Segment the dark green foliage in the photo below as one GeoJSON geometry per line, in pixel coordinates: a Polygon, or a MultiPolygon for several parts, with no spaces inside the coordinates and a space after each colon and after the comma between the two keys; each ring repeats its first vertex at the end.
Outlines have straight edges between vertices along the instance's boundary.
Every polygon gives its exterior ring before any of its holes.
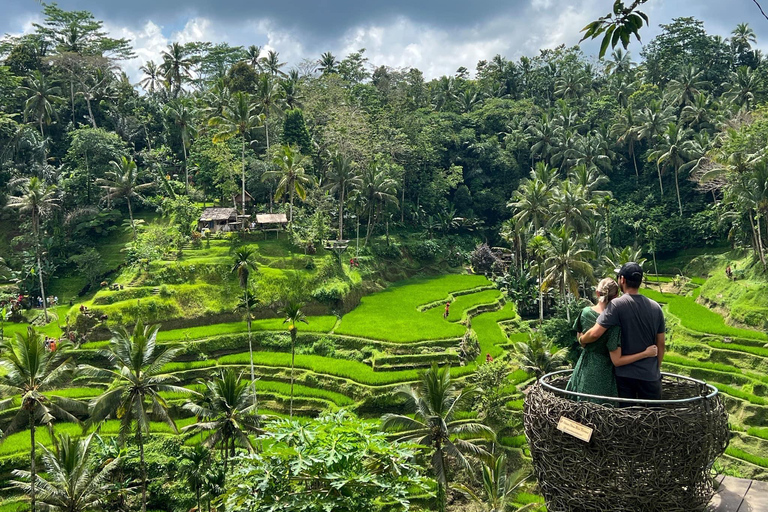
{"type": "Polygon", "coordinates": [[[285,111],[285,118],[283,124],[283,143],[287,145],[294,145],[298,146],[302,153],[306,155],[312,154],[312,145],[309,132],[307,128],[302,110],[298,108],[285,111]]]}

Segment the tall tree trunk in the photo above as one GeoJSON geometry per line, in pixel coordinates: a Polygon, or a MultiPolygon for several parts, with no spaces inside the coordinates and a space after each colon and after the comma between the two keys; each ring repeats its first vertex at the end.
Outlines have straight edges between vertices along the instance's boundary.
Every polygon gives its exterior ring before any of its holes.
{"type": "Polygon", "coordinates": [[[292,420],[293,414],[293,409],[294,387],[294,378],[295,356],[295,342],[296,338],[295,325],[294,328],[291,332],[291,377],[290,400],[289,416],[292,420]]]}
{"type": "Polygon", "coordinates": [[[39,216],[34,209],[33,211],[32,220],[36,246],[36,252],[37,272],[39,280],[41,297],[45,323],[48,323],[49,317],[47,311],[47,303],[43,277],[43,271],[41,263],[41,245],[39,233],[40,229],[39,224],[39,216]]]}
{"type": "Polygon", "coordinates": [[[291,186],[289,196],[289,229],[292,233],[293,208],[293,206],[295,190],[293,189],[296,187],[291,186]]]}
{"type": "Polygon", "coordinates": [[[675,182],[677,198],[678,203],[679,207],[679,211],[681,216],[683,215],[682,205],[680,195],[678,179],[678,170],[676,167],[675,172],[675,182]]]}
{"type": "Polygon", "coordinates": [[[129,213],[130,222],[133,234],[133,238],[134,242],[135,242],[137,238],[137,234],[133,217],[132,212],[132,208],[130,200],[130,197],[126,196],[126,197],[129,213]]]}
{"type": "Polygon", "coordinates": [[[36,451],[35,428],[34,411],[30,409],[29,414],[30,442],[31,440],[30,459],[31,485],[30,492],[31,502],[30,511],[35,512],[36,510],[36,451]]]}
{"type": "Polygon", "coordinates": [[[75,123],[74,99],[74,81],[72,77],[72,75],[70,75],[70,87],[71,115],[71,119],[73,126],[75,123]]]}
{"type": "Polygon", "coordinates": [[[264,122],[265,127],[266,143],[267,156],[269,157],[270,148],[269,135],[269,129],[268,124],[269,120],[268,113],[268,109],[269,108],[265,109],[265,124],[264,122]]]}
{"type": "MultiPolygon", "coordinates": [[[[140,455],[140,463],[142,479],[142,512],[146,512],[147,492],[147,475],[145,459],[144,452],[144,445],[141,431],[141,427],[137,424],[137,441],[139,445],[140,455]]],[[[140,407],[144,407],[141,404],[140,407]]]]}
{"type": "Polygon", "coordinates": [[[339,228],[338,239],[340,242],[343,238],[343,213],[344,197],[345,187],[343,183],[342,184],[340,192],[339,217],[339,228]]]}
{"type": "Polygon", "coordinates": [[[766,268],[766,262],[763,243],[762,238],[761,229],[759,220],[759,212],[756,219],[755,226],[757,232],[758,238],[758,244],[761,262],[764,268],[766,268]]]}
{"type": "Polygon", "coordinates": [[[250,373],[253,396],[253,404],[255,408],[257,405],[255,381],[254,362],[253,358],[252,337],[252,325],[250,305],[250,300],[247,293],[247,288],[245,292],[246,306],[247,322],[249,346],[250,362],[250,373]]]}
{"type": "Polygon", "coordinates": [[[629,146],[630,150],[629,151],[632,157],[634,166],[634,169],[636,173],[636,180],[640,179],[639,178],[639,173],[637,165],[636,160],[634,149],[634,142],[630,142],[629,146]]]}
{"type": "Polygon", "coordinates": [[[184,158],[185,178],[185,194],[189,196],[189,179],[187,161],[187,156],[186,145],[182,139],[183,153],[184,158]]]}
{"type": "Polygon", "coordinates": [[[401,214],[401,224],[404,223],[404,206],[405,184],[405,171],[403,174],[403,182],[401,194],[400,212],[401,214]]]}
{"type": "Polygon", "coordinates": [[[372,220],[373,214],[373,207],[369,207],[368,218],[367,224],[366,235],[364,243],[364,247],[367,246],[369,239],[371,231],[372,220]]]}
{"type": "Polygon", "coordinates": [[[242,134],[242,146],[241,150],[242,170],[242,213],[245,214],[245,191],[246,193],[245,186],[245,134],[242,134]]]}
{"type": "MultiPolygon", "coordinates": [[[[543,323],[544,306],[543,301],[543,291],[542,286],[543,288],[542,275],[540,269],[538,273],[539,303],[539,325],[541,326],[543,323]]],[[[539,267],[541,265],[539,262],[539,267]]]]}
{"type": "Polygon", "coordinates": [[[659,180],[660,188],[660,196],[663,200],[663,186],[662,177],[658,161],[657,162],[657,172],[659,180]]]}
{"type": "Polygon", "coordinates": [[[93,129],[97,128],[97,126],[94,115],[92,110],[91,103],[90,99],[88,94],[83,94],[83,95],[86,100],[89,116],[92,126],[93,129]]]}

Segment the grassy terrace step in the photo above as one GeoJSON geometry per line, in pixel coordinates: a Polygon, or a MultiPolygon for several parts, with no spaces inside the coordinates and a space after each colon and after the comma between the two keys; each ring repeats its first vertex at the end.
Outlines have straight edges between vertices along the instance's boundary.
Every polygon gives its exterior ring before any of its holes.
{"type": "MultiPolygon", "coordinates": [[[[158,332],[158,342],[168,342],[188,340],[197,340],[227,334],[238,334],[247,332],[247,325],[245,321],[241,322],[214,324],[205,326],[175,329],[158,332]]],[[[332,329],[338,318],[334,316],[308,316],[307,323],[300,326],[301,331],[327,333],[332,329]]],[[[252,320],[252,331],[287,331],[282,317],[252,320]]]]}
{"type": "Polygon", "coordinates": [[[444,298],[453,292],[470,289],[490,284],[486,277],[474,275],[447,275],[442,277],[420,280],[410,280],[396,284],[378,293],[362,298],[359,306],[344,316],[334,333],[405,343],[433,339],[461,337],[464,333],[466,328],[455,323],[443,321],[441,312],[433,310],[419,312],[418,307],[444,298]]]}
{"type": "MultiPolygon", "coordinates": [[[[315,398],[324,400],[342,407],[354,404],[354,400],[344,394],[333,391],[306,386],[298,383],[294,385],[294,396],[297,398],[315,398]]],[[[278,395],[282,398],[290,398],[290,384],[286,382],[258,379],[255,386],[258,393],[270,393],[278,395]]],[[[161,396],[170,400],[186,400],[188,396],[181,393],[161,392],[161,396]]],[[[203,385],[197,384],[185,386],[190,389],[201,393],[206,391],[203,385]]]]}
{"type": "Polygon", "coordinates": [[[723,317],[716,312],[695,302],[694,298],[690,297],[658,292],[650,289],[642,289],[640,293],[659,302],[668,304],[668,311],[679,319],[683,326],[694,331],[732,337],[741,337],[768,341],[768,335],[760,331],[738,328],[727,325],[723,317]]]}

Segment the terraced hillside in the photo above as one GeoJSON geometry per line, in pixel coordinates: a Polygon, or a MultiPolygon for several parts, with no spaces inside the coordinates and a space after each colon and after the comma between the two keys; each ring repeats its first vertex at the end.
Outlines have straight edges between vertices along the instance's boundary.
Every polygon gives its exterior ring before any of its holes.
{"type": "MultiPolygon", "coordinates": [[[[417,379],[419,371],[433,363],[453,365],[452,375],[466,377],[490,354],[495,357],[503,354],[509,341],[502,325],[518,317],[513,306],[505,303],[500,292],[484,277],[469,275],[446,275],[441,277],[406,281],[364,298],[359,306],[339,320],[336,316],[311,315],[300,329],[297,344],[294,412],[311,417],[323,410],[347,407],[377,416],[398,407],[387,392],[417,379]],[[470,323],[477,336],[479,351],[472,360],[462,360],[459,345],[470,323]],[[450,317],[443,318],[444,304],[452,303],[450,317]]],[[[157,340],[163,344],[183,344],[183,356],[165,366],[166,371],[178,377],[182,385],[200,390],[199,380],[220,368],[233,367],[248,373],[249,361],[247,328],[243,321],[161,330],[157,340]]],[[[254,361],[258,378],[256,385],[262,410],[277,414],[287,411],[290,388],[290,339],[280,318],[268,318],[253,321],[254,361]]],[[[29,435],[22,432],[11,436],[0,447],[0,465],[2,474],[25,463],[29,447],[29,435]]],[[[103,388],[84,381],[74,381],[70,387],[51,393],[86,401],[100,394],[103,388]]],[[[77,361],[100,365],[104,359],[100,353],[109,341],[95,341],[83,344],[76,352],[77,361]]],[[[180,407],[187,398],[174,394],[165,394],[182,426],[192,420],[180,407]]],[[[54,430],[66,432],[79,431],[79,426],[59,422],[54,430]]],[[[529,378],[525,372],[519,371],[512,376],[511,386],[529,378]]],[[[104,435],[113,435],[117,427],[108,422],[101,430],[104,435]]],[[[152,427],[158,433],[171,434],[167,425],[157,424],[152,427]]],[[[51,440],[43,434],[38,440],[46,445],[51,440]]],[[[6,417],[14,413],[14,408],[1,413],[6,417]]]]}
{"type": "Polygon", "coordinates": [[[664,304],[670,332],[663,369],[669,372],[681,374],[704,380],[715,385],[724,397],[730,416],[730,422],[733,435],[730,445],[720,462],[724,469],[749,478],[768,479],[768,394],[768,336],[764,332],[734,327],[726,324],[722,316],[697,302],[698,289],[690,296],[664,294],[651,290],[643,289],[644,294],[664,304]]]}

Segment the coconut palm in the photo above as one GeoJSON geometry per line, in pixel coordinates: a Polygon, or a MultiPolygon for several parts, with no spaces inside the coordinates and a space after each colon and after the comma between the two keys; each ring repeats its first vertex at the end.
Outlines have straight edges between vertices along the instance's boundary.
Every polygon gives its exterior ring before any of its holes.
{"type": "Polygon", "coordinates": [[[219,128],[212,140],[217,143],[228,139],[234,136],[242,137],[241,153],[242,175],[242,204],[244,210],[246,202],[245,151],[246,141],[251,142],[249,135],[252,130],[263,125],[264,117],[257,112],[257,105],[251,95],[243,92],[237,92],[232,97],[232,101],[223,107],[221,115],[210,118],[209,125],[219,128]]]}
{"type": "Polygon", "coordinates": [[[286,64],[279,61],[279,53],[273,50],[269,50],[267,56],[261,59],[262,66],[270,75],[275,76],[285,76],[285,73],[280,69],[286,64]]]}
{"type": "Polygon", "coordinates": [[[236,373],[234,369],[225,369],[213,378],[203,381],[205,392],[197,400],[187,402],[183,407],[199,418],[199,422],[182,428],[183,432],[193,434],[204,432],[210,433],[201,443],[208,448],[221,447],[226,472],[229,458],[235,455],[237,445],[254,452],[254,446],[250,436],[261,433],[259,425],[260,421],[252,395],[253,391],[249,383],[243,379],[241,374],[236,373]]]}
{"type": "Polygon", "coordinates": [[[302,201],[306,199],[307,187],[314,182],[314,178],[305,171],[304,164],[307,159],[299,150],[296,146],[283,145],[280,149],[279,153],[274,157],[273,162],[276,168],[265,172],[263,176],[264,181],[277,178],[278,182],[275,192],[274,198],[277,201],[287,193],[289,197],[289,227],[292,231],[293,219],[293,209],[294,199],[297,195],[302,201]]]}
{"type": "MultiPolygon", "coordinates": [[[[530,475],[525,470],[520,470],[511,475],[506,472],[506,458],[503,454],[493,457],[490,463],[482,463],[482,495],[479,495],[464,485],[456,485],[457,489],[468,496],[474,501],[480,504],[486,512],[509,512],[514,496],[520,489],[530,475]]],[[[530,503],[522,507],[514,508],[514,512],[526,512],[538,507],[537,503],[530,503]]]]}
{"type": "Polygon", "coordinates": [[[187,395],[194,392],[186,388],[175,385],[179,378],[163,372],[163,367],[180,353],[181,347],[159,347],[156,342],[159,326],[145,326],[139,319],[131,334],[123,325],[113,331],[108,350],[101,352],[108,362],[107,368],[99,368],[89,365],[82,365],[78,368],[85,376],[106,381],[108,386],[104,393],[90,403],[90,417],[86,425],[97,425],[112,415],[120,421],[119,438],[122,443],[135,426],[135,439],[139,447],[142,478],[142,512],[146,512],[147,475],[144,454],[144,436],[150,433],[150,412],[171,427],[174,432],[179,433],[174,420],[169,413],[169,405],[161,395],[162,392],[172,392],[187,395]]]}
{"type": "Polygon", "coordinates": [[[31,77],[27,79],[28,85],[19,89],[27,94],[27,98],[24,105],[25,109],[24,112],[25,118],[32,116],[38,123],[41,134],[44,138],[44,125],[49,125],[56,114],[54,109],[54,105],[65,101],[60,95],[61,89],[39,71],[34,71],[31,77]]]}
{"type": "Polygon", "coordinates": [[[290,401],[290,416],[292,419],[293,409],[294,385],[295,350],[296,341],[298,330],[298,322],[309,323],[301,309],[304,305],[293,300],[288,300],[281,312],[284,318],[283,324],[288,324],[288,330],[291,337],[291,378],[290,401]]]}
{"type": "Polygon", "coordinates": [[[327,189],[333,194],[337,194],[339,202],[339,221],[338,240],[343,240],[343,218],[345,201],[349,193],[359,189],[362,184],[362,180],[357,172],[353,161],[347,156],[337,152],[332,157],[326,182],[327,189]]]}
{"type": "Polygon", "coordinates": [[[538,276],[537,284],[538,282],[539,306],[539,324],[543,323],[544,306],[543,295],[543,279],[544,263],[546,258],[547,244],[548,243],[546,237],[540,234],[535,234],[528,242],[527,248],[529,253],[534,259],[535,262],[532,269],[538,276]]]}
{"type": "Polygon", "coordinates": [[[739,107],[749,109],[754,103],[755,95],[762,87],[762,81],[759,75],[754,72],[754,70],[746,66],[740,66],[735,73],[731,73],[730,82],[731,84],[726,96],[729,100],[739,107]]]}
{"type": "Polygon", "coordinates": [[[210,450],[202,444],[198,444],[187,450],[182,453],[180,463],[180,472],[187,482],[188,485],[194,490],[197,504],[197,512],[203,511],[201,498],[202,490],[205,480],[205,471],[211,462],[210,450]]]}
{"type": "Polygon", "coordinates": [[[431,368],[423,372],[417,384],[399,388],[396,393],[407,400],[408,407],[414,411],[413,417],[399,414],[387,414],[382,417],[382,430],[397,433],[398,440],[414,442],[430,447],[434,450],[431,462],[438,485],[438,511],[444,511],[446,506],[446,490],[448,482],[446,456],[453,457],[464,468],[471,471],[471,466],[465,455],[488,456],[487,450],[475,443],[477,439],[491,440],[495,438],[493,430],[477,421],[455,419],[456,412],[469,403],[476,393],[475,388],[467,387],[461,389],[450,377],[450,366],[440,369],[435,362],[431,368]]]}
{"type": "Polygon", "coordinates": [[[530,137],[532,144],[530,149],[532,157],[535,156],[547,163],[556,148],[560,129],[545,113],[539,121],[534,121],[526,130],[530,137]]]}
{"type": "Polygon", "coordinates": [[[540,330],[530,334],[527,341],[517,342],[513,345],[516,359],[522,369],[535,374],[537,379],[546,374],[562,369],[567,363],[568,348],[559,348],[555,346],[553,341],[548,339],[540,330]]]}
{"type": "Polygon", "coordinates": [[[611,53],[611,59],[607,61],[605,68],[607,73],[612,74],[621,74],[629,72],[635,64],[631,59],[630,53],[619,48],[611,53]]]}
{"type": "MultiPolygon", "coordinates": [[[[251,382],[255,384],[255,377],[252,342],[252,308],[255,303],[255,299],[248,288],[250,273],[258,269],[255,259],[256,251],[251,247],[245,246],[239,248],[235,251],[233,271],[237,274],[240,286],[243,290],[243,295],[238,305],[238,309],[244,312],[246,319],[248,332],[250,363],[250,372],[251,382]]],[[[255,388],[254,389],[253,396],[255,402],[256,398],[255,388]]]]}
{"type": "Polygon", "coordinates": [[[280,96],[288,109],[294,109],[302,106],[302,95],[299,86],[299,78],[297,70],[291,70],[287,79],[278,82],[282,90],[280,96]]]}
{"type": "Polygon", "coordinates": [[[163,63],[161,64],[160,68],[167,82],[173,98],[176,98],[180,92],[184,81],[192,77],[190,71],[194,61],[189,56],[185,46],[177,42],[168,45],[166,50],[162,52],[163,63]]]}
{"type": "MultiPolygon", "coordinates": [[[[638,136],[639,140],[647,140],[649,146],[653,147],[658,139],[666,129],[673,116],[671,112],[667,109],[662,107],[661,103],[657,101],[651,101],[647,107],[641,111],[638,117],[639,124],[638,131],[638,136]]],[[[660,167],[657,161],[657,172],[659,180],[660,190],[660,194],[663,199],[663,185],[660,167]]]]}
{"type": "Polygon", "coordinates": [[[628,153],[632,160],[637,179],[639,177],[639,173],[636,160],[635,146],[640,141],[639,131],[636,123],[634,111],[628,107],[623,110],[623,115],[619,116],[616,123],[611,128],[611,132],[617,139],[618,144],[626,145],[628,153]]]}
{"type": "Polygon", "coordinates": [[[553,190],[551,203],[551,216],[549,222],[550,226],[563,225],[579,234],[584,234],[588,232],[592,221],[596,216],[595,205],[590,200],[587,194],[588,189],[570,180],[566,180],[553,190]]]}
{"type": "Polygon", "coordinates": [[[41,228],[41,219],[59,206],[59,200],[57,196],[57,189],[55,185],[48,185],[37,177],[13,179],[9,184],[9,189],[17,191],[17,195],[10,196],[6,207],[18,210],[21,214],[29,214],[35,243],[35,257],[37,265],[36,272],[38,276],[43,305],[44,321],[48,323],[47,303],[43,277],[41,228]]]}
{"type": "Polygon", "coordinates": [[[365,206],[368,216],[366,236],[364,245],[367,245],[375,223],[379,216],[383,207],[389,204],[398,204],[396,196],[397,182],[390,175],[390,170],[389,166],[379,164],[378,162],[374,162],[363,170],[361,177],[362,182],[360,186],[359,193],[360,197],[365,201],[365,206]]]}
{"type": "Polygon", "coordinates": [[[255,97],[261,107],[262,113],[264,117],[264,124],[265,129],[267,154],[269,154],[270,145],[269,140],[269,121],[270,113],[275,112],[279,112],[279,103],[282,97],[282,89],[278,81],[268,74],[264,74],[259,77],[256,87],[255,97]]]}
{"type": "Polygon", "coordinates": [[[144,74],[144,77],[140,80],[139,85],[152,95],[158,88],[158,86],[162,79],[160,67],[151,60],[138,69],[144,74]]]}
{"type": "Polygon", "coordinates": [[[657,145],[657,149],[650,154],[649,158],[656,160],[658,165],[662,168],[670,168],[674,171],[677,198],[680,215],[683,216],[682,203],[680,198],[678,173],[684,165],[690,161],[689,154],[691,148],[690,129],[683,129],[678,123],[670,123],[662,138],[657,145]]]}
{"type": "Polygon", "coordinates": [[[752,49],[752,44],[756,44],[757,40],[754,30],[746,23],[739,23],[731,33],[731,39],[730,37],[731,44],[737,53],[743,53],[752,49]]]}
{"type": "Polygon", "coordinates": [[[55,419],[63,419],[74,422],[80,422],[70,413],[82,408],[78,402],[57,396],[46,396],[46,392],[57,389],[63,384],[71,381],[74,365],[70,356],[70,345],[64,342],[54,352],[45,348],[43,336],[37,333],[33,327],[28,327],[27,333],[16,333],[14,339],[1,341],[0,348],[0,394],[3,398],[0,402],[0,409],[4,410],[16,406],[20,396],[20,406],[8,425],[2,433],[2,440],[28,426],[30,434],[30,478],[28,491],[31,499],[31,510],[35,510],[37,495],[36,450],[37,446],[35,436],[38,423],[47,426],[50,430],[55,419]]]}
{"type": "Polygon", "coordinates": [[[195,120],[195,112],[190,102],[183,99],[166,105],[166,114],[174,124],[178,127],[181,138],[183,151],[185,175],[185,193],[189,195],[189,175],[187,163],[187,152],[191,143],[191,139],[197,134],[197,130],[195,120]]]}
{"type": "Polygon", "coordinates": [[[515,223],[524,224],[528,224],[532,227],[532,231],[536,232],[548,222],[551,214],[550,210],[551,192],[543,181],[536,179],[532,180],[526,179],[520,185],[513,195],[512,200],[506,205],[513,210],[515,223]]]}
{"type": "Polygon", "coordinates": [[[338,62],[335,56],[330,52],[323,53],[318,61],[318,70],[324,75],[334,74],[338,72],[338,62]]]}
{"type": "MultiPolygon", "coordinates": [[[[559,228],[552,230],[548,233],[548,243],[546,247],[546,258],[544,262],[544,279],[540,286],[549,287],[557,287],[564,303],[568,302],[569,294],[578,295],[580,277],[592,277],[592,267],[587,261],[592,257],[592,253],[584,248],[584,241],[568,227],[564,225],[559,228]]],[[[566,308],[568,321],[570,322],[570,311],[566,308]]]]}
{"type": "Polygon", "coordinates": [[[133,215],[131,199],[135,197],[140,198],[143,191],[152,187],[154,183],[138,183],[139,170],[134,160],[124,156],[119,160],[109,162],[113,169],[105,173],[104,177],[97,180],[97,184],[107,193],[108,200],[113,200],[117,198],[125,198],[128,208],[131,227],[134,241],[138,238],[133,215]]]}
{"type": "Polygon", "coordinates": [[[251,45],[247,48],[246,53],[247,61],[251,67],[255,70],[260,72],[262,70],[261,61],[261,55],[262,47],[255,45],[251,45]]]}
{"type": "Polygon", "coordinates": [[[37,491],[37,499],[47,510],[59,512],[85,512],[102,509],[107,503],[110,496],[109,474],[119,462],[119,459],[114,459],[102,466],[95,466],[91,453],[91,444],[94,434],[81,439],[72,438],[66,433],[53,438],[53,451],[42,446],[42,461],[46,476],[34,475],[30,471],[13,470],[14,477],[21,479],[10,482],[27,494],[32,491],[33,480],[37,491]]]}

